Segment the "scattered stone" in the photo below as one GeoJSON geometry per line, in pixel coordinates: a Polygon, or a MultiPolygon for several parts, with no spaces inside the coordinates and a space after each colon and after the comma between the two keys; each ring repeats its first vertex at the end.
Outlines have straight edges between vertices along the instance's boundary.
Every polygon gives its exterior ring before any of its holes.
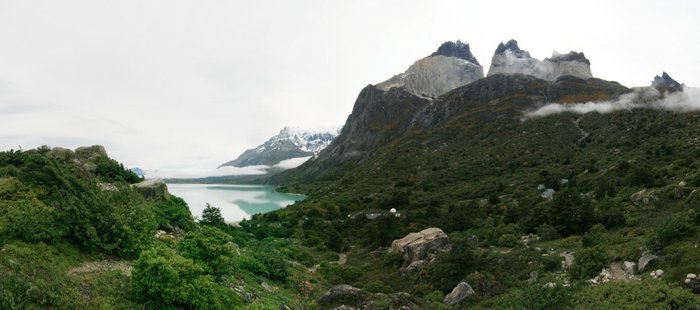
{"type": "Polygon", "coordinates": [[[339,255],[338,264],[342,265],[346,264],[347,260],[347,253],[340,253],[339,255]]]}
{"type": "Polygon", "coordinates": [[[594,284],[600,284],[607,283],[611,280],[613,279],[613,275],[609,269],[608,268],[604,268],[597,276],[588,281],[594,284]]]}
{"type": "Polygon", "coordinates": [[[566,269],[570,268],[571,267],[573,263],[575,258],[573,254],[574,253],[566,252],[560,252],[562,253],[558,254],[564,258],[564,261],[562,261],[562,267],[566,269]]]}
{"type": "Polygon", "coordinates": [[[108,183],[103,183],[99,182],[98,181],[97,186],[101,191],[115,191],[118,189],[115,185],[108,183]]]}
{"type": "Polygon", "coordinates": [[[456,305],[460,303],[467,298],[475,294],[475,293],[471,286],[466,282],[461,282],[447,295],[446,295],[443,302],[449,306],[456,305]]]}
{"type": "Polygon", "coordinates": [[[687,186],[687,182],[685,181],[680,181],[678,184],[679,187],[683,187],[687,186]]]}
{"type": "Polygon", "coordinates": [[[341,305],[341,306],[331,309],[334,310],[355,310],[358,309],[350,306],[345,305],[341,305]]]}
{"type": "Polygon", "coordinates": [[[430,260],[430,258],[438,252],[449,251],[450,247],[448,236],[440,228],[428,228],[417,233],[411,233],[404,237],[393,241],[389,252],[394,253],[401,254],[404,260],[409,263],[409,264],[419,260],[430,260]]]}
{"type": "Polygon", "coordinates": [[[688,279],[692,279],[690,280],[697,278],[697,275],[693,273],[688,273],[690,274],[687,274],[686,278],[688,279]]]}
{"type": "Polygon", "coordinates": [[[658,197],[653,189],[645,189],[631,195],[630,198],[632,203],[637,206],[649,205],[658,201],[658,197]]]}
{"type": "Polygon", "coordinates": [[[520,243],[526,246],[530,243],[536,241],[537,241],[540,239],[536,234],[532,234],[532,233],[527,235],[521,236],[520,241],[520,243]]]}
{"type": "Polygon", "coordinates": [[[533,284],[537,282],[538,278],[538,271],[533,271],[531,272],[530,273],[530,278],[527,280],[528,284],[533,284]]]}
{"type": "Polygon", "coordinates": [[[643,272],[649,264],[658,259],[658,256],[650,254],[645,254],[639,259],[638,266],[638,270],[639,272],[643,272]]]}
{"type": "Polygon", "coordinates": [[[266,291],[271,292],[275,291],[275,287],[270,285],[265,281],[264,280],[261,284],[261,287],[266,290],[266,291]]]}
{"type": "Polygon", "coordinates": [[[557,287],[557,284],[553,282],[549,282],[544,285],[543,284],[543,288],[553,288],[557,287]]]}
{"type": "Polygon", "coordinates": [[[651,278],[657,279],[661,277],[664,273],[664,271],[660,269],[657,270],[652,272],[649,274],[653,277],[651,278]]]}

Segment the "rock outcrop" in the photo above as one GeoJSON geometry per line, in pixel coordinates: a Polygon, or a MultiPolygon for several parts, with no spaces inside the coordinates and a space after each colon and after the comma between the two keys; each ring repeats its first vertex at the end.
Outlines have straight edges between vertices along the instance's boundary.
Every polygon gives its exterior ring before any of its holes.
{"type": "Polygon", "coordinates": [[[511,40],[505,44],[500,43],[495,52],[487,76],[498,74],[512,75],[513,74],[523,74],[532,76],[549,81],[553,81],[563,76],[572,76],[584,79],[593,78],[590,68],[590,62],[583,53],[578,53],[572,51],[566,54],[560,54],[555,51],[551,57],[541,61],[535,58],[532,58],[528,52],[519,48],[517,41],[511,40]]]}
{"type": "Polygon", "coordinates": [[[459,41],[455,42],[447,42],[440,46],[436,52],[429,56],[417,61],[404,72],[376,85],[378,89],[385,90],[385,91],[395,87],[400,87],[417,96],[431,99],[436,98],[450,90],[470,83],[484,77],[483,69],[471,52],[468,44],[459,41]]]}
{"type": "Polygon", "coordinates": [[[443,301],[446,305],[450,306],[459,304],[469,297],[475,294],[475,293],[471,286],[466,282],[461,282],[447,295],[446,295],[443,301]]]}
{"type": "Polygon", "coordinates": [[[679,91],[683,90],[684,85],[678,82],[665,72],[663,72],[661,76],[655,76],[652,82],[651,86],[659,90],[663,90],[672,92],[679,91]]]}
{"type": "Polygon", "coordinates": [[[158,179],[149,179],[132,185],[141,195],[147,199],[156,200],[167,200],[170,196],[166,183],[162,179],[156,178],[158,179]]]}
{"type": "Polygon", "coordinates": [[[658,256],[650,254],[645,254],[641,256],[638,262],[638,271],[641,272],[645,270],[651,263],[658,259],[658,256]]]}
{"type": "Polygon", "coordinates": [[[450,250],[450,246],[448,237],[440,228],[428,228],[416,233],[411,233],[400,239],[394,240],[389,251],[392,253],[400,254],[404,260],[406,262],[410,265],[422,261],[430,261],[435,258],[436,253],[450,250]]]}

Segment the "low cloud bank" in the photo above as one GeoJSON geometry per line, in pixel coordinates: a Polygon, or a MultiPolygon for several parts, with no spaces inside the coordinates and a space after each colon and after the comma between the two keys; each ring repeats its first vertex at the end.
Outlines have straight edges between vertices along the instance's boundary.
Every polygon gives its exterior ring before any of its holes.
{"type": "Polygon", "coordinates": [[[587,114],[588,113],[609,113],[626,110],[630,111],[634,109],[651,109],[668,111],[678,113],[700,111],[700,89],[696,88],[684,87],[683,91],[679,92],[667,93],[662,94],[657,89],[649,87],[635,89],[632,93],[621,95],[619,99],[614,101],[605,101],[578,103],[571,104],[549,103],[533,111],[526,112],[522,119],[524,121],[535,118],[544,117],[554,114],[565,113],[587,114]]]}

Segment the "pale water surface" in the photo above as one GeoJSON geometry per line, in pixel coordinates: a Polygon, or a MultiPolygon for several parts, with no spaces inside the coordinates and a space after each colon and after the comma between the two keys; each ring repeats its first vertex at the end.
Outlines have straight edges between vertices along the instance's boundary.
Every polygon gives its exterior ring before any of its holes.
{"type": "Polygon", "coordinates": [[[276,192],[274,186],[258,185],[205,184],[167,184],[169,190],[172,194],[182,198],[187,202],[193,216],[200,218],[203,210],[207,203],[220,209],[223,216],[227,222],[235,222],[244,219],[249,219],[251,215],[259,213],[265,213],[282,208],[299,200],[303,200],[306,196],[292,194],[288,194],[276,192]]]}

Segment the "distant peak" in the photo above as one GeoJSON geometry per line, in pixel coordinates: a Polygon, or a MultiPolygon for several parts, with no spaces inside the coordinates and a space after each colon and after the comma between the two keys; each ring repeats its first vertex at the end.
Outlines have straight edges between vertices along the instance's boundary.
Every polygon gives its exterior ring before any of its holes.
{"type": "Polygon", "coordinates": [[[661,76],[655,76],[653,81],[652,82],[652,87],[659,88],[666,88],[671,90],[678,91],[682,90],[683,86],[682,84],[678,82],[669,75],[664,71],[661,76]]]}
{"type": "Polygon", "coordinates": [[[554,62],[576,61],[581,62],[590,65],[590,61],[586,58],[583,52],[579,52],[571,51],[569,53],[565,54],[561,54],[556,51],[555,50],[551,58],[545,60],[548,60],[554,62]]]}
{"type": "Polygon", "coordinates": [[[500,42],[495,52],[495,54],[502,55],[506,53],[506,51],[510,51],[515,57],[520,58],[531,58],[531,57],[528,51],[523,50],[519,48],[518,43],[516,40],[512,39],[505,44],[501,43],[500,42]]]}
{"type": "Polygon", "coordinates": [[[469,44],[458,40],[456,42],[450,41],[445,42],[439,47],[437,51],[429,56],[441,56],[454,57],[469,61],[470,62],[477,65],[480,65],[475,57],[471,52],[469,44]]]}

